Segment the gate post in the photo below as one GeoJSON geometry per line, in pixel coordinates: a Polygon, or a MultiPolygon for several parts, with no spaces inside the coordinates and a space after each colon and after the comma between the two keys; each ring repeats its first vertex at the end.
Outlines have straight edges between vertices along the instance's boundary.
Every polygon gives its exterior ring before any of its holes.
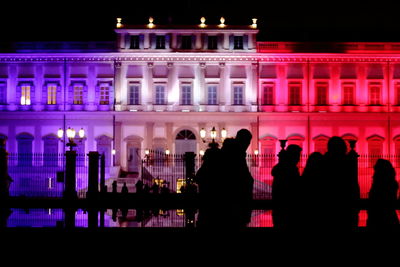
{"type": "Polygon", "coordinates": [[[7,142],[3,139],[0,139],[0,199],[5,200],[3,199],[7,199],[9,196],[9,190],[10,184],[12,181],[8,174],[8,154],[5,148],[5,142],[7,142]]]}
{"type": "Polygon", "coordinates": [[[186,184],[191,184],[195,174],[195,156],[196,156],[194,152],[186,152],[185,155],[184,160],[185,158],[185,172],[186,184]]]}
{"type": "Polygon", "coordinates": [[[87,198],[91,198],[90,199],[94,198],[98,196],[98,189],[99,169],[99,153],[96,151],[92,151],[88,154],[89,158],[88,179],[88,185],[87,198]]]}
{"type": "Polygon", "coordinates": [[[104,152],[101,156],[100,165],[100,191],[101,193],[105,193],[107,192],[105,184],[105,155],[104,152]]]}
{"type": "Polygon", "coordinates": [[[66,171],[65,184],[65,188],[63,196],[67,199],[73,199],[77,198],[76,185],[76,158],[77,156],[76,151],[66,151],[66,168],[65,173],[66,171]]]}

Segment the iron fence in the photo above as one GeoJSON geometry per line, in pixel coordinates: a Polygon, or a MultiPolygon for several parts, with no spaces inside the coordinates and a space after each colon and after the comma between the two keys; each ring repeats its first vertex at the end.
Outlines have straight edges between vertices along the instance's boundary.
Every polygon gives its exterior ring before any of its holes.
{"type": "MultiPolygon", "coordinates": [[[[142,162],[142,179],[148,183],[151,183],[160,181],[168,184],[173,192],[179,192],[180,186],[184,183],[185,173],[185,164],[184,155],[167,155],[160,153],[152,153],[148,154],[142,162]]],[[[278,162],[278,158],[276,154],[249,154],[246,159],[248,167],[254,179],[253,199],[271,199],[272,184],[273,178],[271,173],[273,168],[278,162]]],[[[360,188],[361,198],[368,198],[368,193],[371,186],[374,170],[373,168],[376,161],[381,158],[389,160],[393,165],[397,173],[400,173],[400,156],[396,155],[370,155],[364,154],[359,156],[358,161],[358,181],[360,188]]],[[[298,165],[298,166],[301,175],[308,159],[308,154],[303,154],[298,165]]],[[[195,172],[199,169],[202,163],[202,155],[196,155],[195,162],[195,172]]],[[[397,181],[400,182],[400,178],[396,177],[397,181]]]]}
{"type": "MultiPolygon", "coordinates": [[[[8,173],[13,181],[10,187],[10,196],[43,197],[62,197],[64,189],[65,173],[65,154],[33,153],[9,153],[8,158],[8,173]]],[[[76,189],[79,197],[81,198],[85,197],[88,185],[88,157],[83,154],[78,154],[76,161],[76,189]]]]}

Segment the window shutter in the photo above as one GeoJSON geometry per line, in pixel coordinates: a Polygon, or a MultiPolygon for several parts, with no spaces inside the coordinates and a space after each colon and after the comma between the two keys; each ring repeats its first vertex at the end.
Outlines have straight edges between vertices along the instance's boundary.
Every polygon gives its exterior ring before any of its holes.
{"type": "Polygon", "coordinates": [[[229,50],[233,50],[234,46],[234,37],[235,36],[231,35],[229,37],[229,50]]]}
{"type": "Polygon", "coordinates": [[[139,47],[140,49],[144,49],[144,34],[140,34],[139,37],[139,47]]]}
{"type": "Polygon", "coordinates": [[[98,83],[95,87],[95,98],[97,103],[95,104],[100,104],[100,88],[101,84],[98,83]]]}
{"type": "Polygon", "coordinates": [[[156,35],[154,34],[150,34],[150,36],[151,46],[150,44],[151,49],[155,49],[156,47],[156,35]]]}
{"type": "Polygon", "coordinates": [[[182,49],[182,37],[183,36],[179,35],[177,37],[177,47],[180,49],[182,49]]]}
{"type": "Polygon", "coordinates": [[[195,49],[196,48],[195,43],[196,45],[196,37],[197,36],[193,35],[191,37],[191,49],[195,49]]]}
{"type": "Polygon", "coordinates": [[[47,85],[49,85],[45,83],[42,88],[42,104],[46,104],[45,105],[48,103],[47,99],[48,101],[48,96],[47,85]]]}
{"type": "Polygon", "coordinates": [[[114,101],[114,88],[112,82],[110,82],[109,85],[109,106],[111,107],[113,105],[114,101]]]}
{"type": "Polygon", "coordinates": [[[68,99],[67,103],[69,104],[73,104],[73,92],[74,94],[73,90],[73,86],[74,87],[72,83],[68,88],[68,99]]]}
{"type": "Polygon", "coordinates": [[[57,84],[57,93],[56,100],[57,102],[55,103],[60,104],[62,103],[62,88],[60,84],[57,84]]]}
{"type": "Polygon", "coordinates": [[[128,33],[126,36],[125,34],[125,49],[129,49],[130,47],[131,37],[128,33]]]}
{"type": "Polygon", "coordinates": [[[16,104],[17,102],[19,106],[21,103],[21,85],[19,84],[16,89],[16,104]]]}
{"type": "Polygon", "coordinates": [[[207,50],[208,48],[208,35],[204,34],[206,35],[202,35],[203,37],[203,50],[207,50]]]}
{"type": "Polygon", "coordinates": [[[85,85],[83,87],[83,104],[87,103],[88,93],[88,87],[89,86],[85,85]]]}
{"type": "Polygon", "coordinates": [[[248,35],[244,35],[243,38],[243,48],[244,50],[248,50],[248,42],[249,40],[248,35]]]}
{"type": "Polygon", "coordinates": [[[170,34],[166,34],[165,39],[165,49],[170,49],[171,36],[170,34]]]}

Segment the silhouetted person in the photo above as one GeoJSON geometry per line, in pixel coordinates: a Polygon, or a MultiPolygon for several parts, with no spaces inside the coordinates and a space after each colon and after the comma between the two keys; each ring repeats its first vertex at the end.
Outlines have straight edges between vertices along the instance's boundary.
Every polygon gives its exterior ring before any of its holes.
{"type": "Polygon", "coordinates": [[[136,193],[138,194],[142,194],[143,192],[143,182],[139,179],[136,183],[135,185],[136,189],[136,193]]]}
{"type": "Polygon", "coordinates": [[[170,190],[166,183],[163,183],[163,184],[160,190],[160,194],[164,196],[169,194],[170,192],[170,190]]]}
{"type": "Polygon", "coordinates": [[[325,207],[324,211],[321,211],[321,219],[324,220],[324,225],[330,230],[344,230],[346,231],[355,229],[358,225],[358,210],[357,206],[360,196],[360,191],[358,183],[358,178],[354,169],[357,168],[356,163],[347,153],[346,155],[347,147],[345,142],[341,137],[334,136],[328,140],[328,150],[324,156],[323,165],[323,177],[321,185],[321,190],[325,191],[319,202],[325,207]]]}
{"type": "Polygon", "coordinates": [[[224,166],[226,173],[225,177],[227,192],[228,193],[227,200],[229,201],[228,206],[229,224],[233,227],[245,227],[251,221],[251,205],[253,194],[253,188],[254,180],[248,168],[246,151],[251,143],[252,135],[250,131],[246,129],[240,129],[237,133],[234,141],[228,149],[224,149],[222,150],[224,161],[225,159],[224,166]]]}
{"type": "Polygon", "coordinates": [[[115,194],[117,193],[117,181],[113,181],[112,186],[112,193],[115,194]]]}
{"type": "Polygon", "coordinates": [[[298,222],[300,227],[304,227],[309,229],[313,229],[323,227],[323,223],[320,217],[320,212],[323,211],[324,207],[321,207],[319,200],[323,197],[324,191],[322,185],[321,180],[324,179],[323,174],[323,163],[324,157],[321,153],[317,152],[312,152],[309,156],[301,178],[301,183],[299,186],[299,193],[301,194],[299,197],[301,213],[298,222]]]}
{"type": "Polygon", "coordinates": [[[154,182],[150,189],[153,194],[159,194],[159,185],[155,182],[154,182]]]}
{"type": "MultiPolygon", "coordinates": [[[[217,227],[222,222],[223,218],[220,217],[224,206],[222,203],[223,199],[222,192],[223,182],[221,175],[223,168],[221,162],[221,151],[216,143],[211,143],[209,148],[205,152],[204,156],[202,158],[202,163],[193,180],[198,184],[200,205],[199,208],[198,223],[198,227],[208,228],[209,227],[217,227]]],[[[224,142],[229,142],[227,138],[224,142]]]]}
{"type": "Polygon", "coordinates": [[[300,174],[297,165],[300,159],[302,148],[297,145],[289,145],[286,150],[281,151],[279,154],[279,163],[273,167],[272,172],[273,179],[272,188],[272,199],[274,203],[274,208],[272,214],[274,227],[278,229],[289,230],[299,226],[297,221],[299,213],[297,203],[299,196],[300,174]]]}
{"type": "Polygon", "coordinates": [[[378,159],[374,167],[374,174],[371,188],[369,192],[369,205],[368,212],[367,227],[372,230],[385,231],[397,230],[399,224],[399,220],[395,209],[395,205],[399,186],[395,178],[396,176],[395,170],[389,160],[378,159]]]}

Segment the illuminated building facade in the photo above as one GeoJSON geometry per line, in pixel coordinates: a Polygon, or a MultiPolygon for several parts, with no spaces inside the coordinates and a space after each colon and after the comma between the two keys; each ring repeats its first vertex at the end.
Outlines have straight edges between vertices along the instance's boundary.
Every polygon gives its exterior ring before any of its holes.
{"type": "Polygon", "coordinates": [[[199,152],[207,148],[200,135],[201,129],[206,129],[208,138],[210,130],[215,127],[218,139],[223,129],[232,137],[241,128],[248,128],[254,136],[249,152],[257,151],[264,154],[275,154],[280,150],[278,139],[289,139],[288,143],[301,144],[304,152],[325,151],[328,138],[335,135],[357,140],[357,152],[365,154],[399,154],[400,148],[400,43],[353,43],[331,44],[323,50],[308,44],[280,42],[256,42],[257,25],[239,26],[225,25],[223,19],[220,25],[207,25],[203,19],[201,25],[187,26],[159,26],[152,20],[146,25],[124,26],[119,19],[116,30],[117,39],[116,43],[18,43],[13,49],[0,54],[0,138],[7,139],[7,151],[23,153],[62,153],[66,147],[57,138],[58,129],[83,128],[86,134],[76,150],[85,152],[97,150],[106,154],[107,166],[120,166],[124,171],[139,172],[139,160],[145,155],[145,148],[178,154],[188,151],[199,152]]]}

